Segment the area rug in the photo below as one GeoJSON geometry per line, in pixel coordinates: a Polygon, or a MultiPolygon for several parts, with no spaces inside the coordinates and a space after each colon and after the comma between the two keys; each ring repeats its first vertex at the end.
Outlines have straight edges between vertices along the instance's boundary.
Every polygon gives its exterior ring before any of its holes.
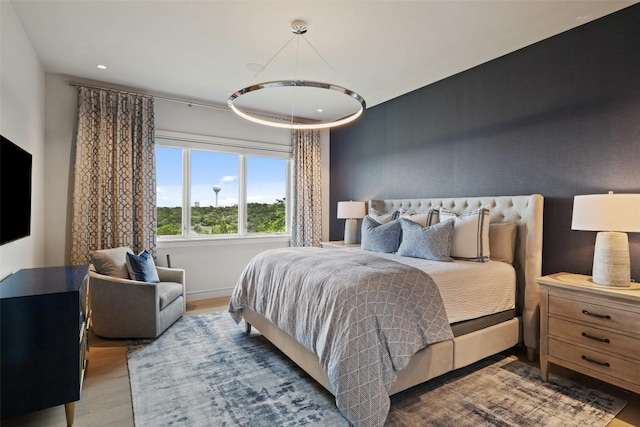
{"type": "MultiPolygon", "coordinates": [[[[183,426],[195,427],[204,426],[229,427],[233,426],[270,427],[317,426],[329,427],[349,425],[336,408],[333,396],[319,385],[258,333],[245,334],[243,325],[237,325],[225,311],[216,313],[184,316],[155,340],[128,341],[128,361],[135,423],[136,427],[183,426]]],[[[508,357],[497,355],[392,396],[391,410],[385,426],[460,426],[606,426],[625,405],[624,401],[551,374],[550,382],[542,382],[538,369],[508,357]]]]}

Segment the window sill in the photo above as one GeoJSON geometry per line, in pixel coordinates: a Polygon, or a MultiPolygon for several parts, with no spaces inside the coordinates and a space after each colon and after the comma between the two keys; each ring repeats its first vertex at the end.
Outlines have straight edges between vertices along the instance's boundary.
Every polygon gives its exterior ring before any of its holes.
{"type": "Polygon", "coordinates": [[[157,246],[159,249],[173,247],[186,247],[209,246],[215,246],[232,244],[236,245],[241,244],[279,243],[289,243],[290,239],[290,234],[280,234],[278,235],[271,235],[223,236],[196,238],[186,239],[182,238],[157,240],[157,246]]]}

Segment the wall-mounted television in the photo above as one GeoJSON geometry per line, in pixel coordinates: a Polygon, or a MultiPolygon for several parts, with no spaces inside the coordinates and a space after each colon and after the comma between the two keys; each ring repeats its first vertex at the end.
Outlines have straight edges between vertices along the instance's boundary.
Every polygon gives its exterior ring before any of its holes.
{"type": "Polygon", "coordinates": [[[0,135],[0,245],[14,241],[30,235],[31,211],[32,155],[20,147],[4,137],[0,135]]]}

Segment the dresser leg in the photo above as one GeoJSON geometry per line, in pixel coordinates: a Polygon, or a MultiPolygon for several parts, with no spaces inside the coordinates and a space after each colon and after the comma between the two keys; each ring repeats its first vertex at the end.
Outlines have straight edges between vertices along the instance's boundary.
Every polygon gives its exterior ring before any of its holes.
{"type": "Polygon", "coordinates": [[[65,412],[67,424],[68,427],[72,426],[74,422],[75,408],[75,402],[70,402],[65,404],[65,412]]]}

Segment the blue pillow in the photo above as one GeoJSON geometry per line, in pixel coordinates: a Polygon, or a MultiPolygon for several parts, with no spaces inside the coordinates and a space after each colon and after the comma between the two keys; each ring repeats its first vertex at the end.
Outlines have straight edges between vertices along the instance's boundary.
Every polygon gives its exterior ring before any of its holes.
{"type": "Polygon", "coordinates": [[[400,218],[402,229],[402,240],[397,252],[398,255],[437,261],[444,261],[449,262],[454,260],[450,257],[454,224],[454,220],[450,219],[431,226],[424,227],[414,221],[404,218],[400,218]]]}
{"type": "Polygon", "coordinates": [[[145,250],[138,255],[128,252],[126,261],[131,279],[144,282],[157,283],[160,281],[152,255],[147,251],[145,250]]]}
{"type": "Polygon", "coordinates": [[[384,224],[379,223],[367,215],[363,220],[361,230],[361,249],[375,252],[392,253],[396,252],[400,243],[401,230],[402,230],[399,220],[393,220],[384,224]]]}

